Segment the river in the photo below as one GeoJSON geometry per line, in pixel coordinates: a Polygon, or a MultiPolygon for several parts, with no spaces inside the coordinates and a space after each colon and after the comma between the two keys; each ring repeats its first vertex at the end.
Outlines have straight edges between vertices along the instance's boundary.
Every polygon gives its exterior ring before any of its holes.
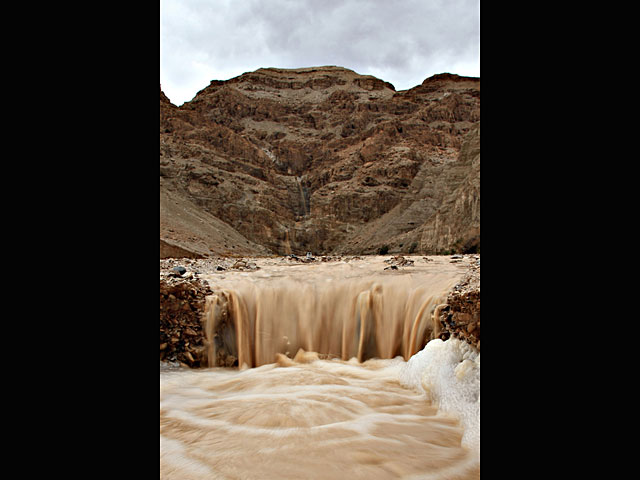
{"type": "Polygon", "coordinates": [[[160,441],[161,479],[478,479],[480,467],[480,354],[462,341],[433,339],[433,312],[464,273],[465,265],[450,263],[445,257],[421,261],[392,271],[380,256],[357,261],[295,264],[278,259],[258,259],[256,271],[226,271],[205,277],[216,294],[208,298],[207,333],[211,346],[210,359],[218,359],[220,350],[238,359],[239,368],[212,367],[199,369],[160,364],[160,441]]]}

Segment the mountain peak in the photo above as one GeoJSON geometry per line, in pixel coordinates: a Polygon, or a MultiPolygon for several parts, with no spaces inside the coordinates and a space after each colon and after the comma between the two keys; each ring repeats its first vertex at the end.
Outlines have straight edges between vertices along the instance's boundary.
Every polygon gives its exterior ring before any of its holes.
{"type": "Polygon", "coordinates": [[[432,76],[411,90],[396,92],[390,83],[337,65],[288,69],[271,67],[248,72],[226,81],[214,80],[191,101],[173,109],[161,89],[161,190],[169,193],[162,205],[161,240],[188,250],[221,254],[244,254],[260,247],[274,253],[374,253],[386,245],[389,252],[429,253],[475,248],[479,241],[479,144],[480,79],[444,73],[432,76]],[[205,231],[204,225],[211,225],[215,217],[230,228],[218,226],[205,231]],[[175,211],[168,207],[178,203],[182,207],[175,211]],[[223,232],[216,238],[211,231],[223,232]]]}

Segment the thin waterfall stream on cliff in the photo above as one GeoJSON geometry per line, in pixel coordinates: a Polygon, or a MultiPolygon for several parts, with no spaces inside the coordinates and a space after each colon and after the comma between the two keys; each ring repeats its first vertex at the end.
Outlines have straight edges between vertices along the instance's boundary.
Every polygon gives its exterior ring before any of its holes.
{"type": "Polygon", "coordinates": [[[443,259],[416,263],[409,268],[393,270],[378,256],[355,262],[322,262],[286,264],[280,259],[259,259],[257,271],[226,271],[205,276],[214,293],[206,299],[204,328],[207,339],[209,367],[196,370],[161,362],[160,377],[160,467],[161,479],[478,479],[480,468],[480,353],[455,337],[443,342],[438,336],[437,310],[464,272],[464,266],[443,259]]]}

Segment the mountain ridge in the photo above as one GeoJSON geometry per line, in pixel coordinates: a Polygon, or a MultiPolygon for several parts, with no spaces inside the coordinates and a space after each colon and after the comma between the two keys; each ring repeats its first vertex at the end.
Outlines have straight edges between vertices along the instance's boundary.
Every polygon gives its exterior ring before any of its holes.
{"type": "Polygon", "coordinates": [[[480,185],[480,78],[445,73],[431,76],[415,87],[399,92],[388,82],[341,67],[327,66],[292,69],[263,68],[223,81],[215,80],[179,108],[160,90],[160,139],[161,241],[198,255],[257,255],[313,252],[317,254],[366,254],[381,251],[433,254],[448,251],[479,251],[480,185]]]}

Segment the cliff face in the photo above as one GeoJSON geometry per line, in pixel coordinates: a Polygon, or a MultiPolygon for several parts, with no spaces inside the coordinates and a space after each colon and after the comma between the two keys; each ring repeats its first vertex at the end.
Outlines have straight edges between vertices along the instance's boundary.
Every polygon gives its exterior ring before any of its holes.
{"type": "Polygon", "coordinates": [[[397,93],[391,84],[370,76],[363,76],[338,66],[289,70],[261,69],[224,82],[215,81],[178,109],[160,92],[160,158],[161,242],[201,255],[213,254],[320,253],[366,254],[375,253],[385,245],[389,252],[436,253],[448,250],[477,251],[479,247],[480,201],[479,175],[480,169],[480,79],[443,74],[426,79],[421,86],[397,93]]]}

